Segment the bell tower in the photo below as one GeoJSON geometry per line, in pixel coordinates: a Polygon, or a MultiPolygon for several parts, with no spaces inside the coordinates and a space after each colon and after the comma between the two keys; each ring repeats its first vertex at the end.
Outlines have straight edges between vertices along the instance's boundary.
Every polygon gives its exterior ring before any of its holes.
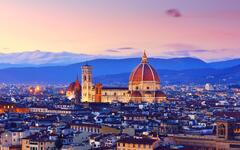
{"type": "Polygon", "coordinates": [[[82,102],[92,102],[92,66],[88,65],[83,65],[81,69],[82,69],[82,102]]]}

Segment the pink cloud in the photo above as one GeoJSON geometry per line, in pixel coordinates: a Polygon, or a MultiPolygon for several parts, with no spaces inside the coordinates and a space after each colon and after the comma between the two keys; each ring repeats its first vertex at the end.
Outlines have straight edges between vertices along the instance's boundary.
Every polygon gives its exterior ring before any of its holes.
{"type": "Polygon", "coordinates": [[[181,12],[177,9],[168,9],[166,12],[166,14],[172,17],[176,17],[177,18],[182,16],[181,12]]]}

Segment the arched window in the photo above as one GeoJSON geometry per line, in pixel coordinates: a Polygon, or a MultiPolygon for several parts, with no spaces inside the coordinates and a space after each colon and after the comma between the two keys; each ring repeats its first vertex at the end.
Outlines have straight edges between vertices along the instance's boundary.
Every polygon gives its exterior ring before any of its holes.
{"type": "Polygon", "coordinates": [[[222,125],[219,125],[218,129],[218,133],[220,137],[224,137],[226,133],[224,132],[226,131],[225,128],[226,128],[224,124],[220,124],[222,125]]]}

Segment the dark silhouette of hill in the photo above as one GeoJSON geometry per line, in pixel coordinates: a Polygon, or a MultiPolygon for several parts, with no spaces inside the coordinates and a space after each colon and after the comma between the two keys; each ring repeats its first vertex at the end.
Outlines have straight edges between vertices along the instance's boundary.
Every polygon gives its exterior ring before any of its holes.
{"type": "MultiPolygon", "coordinates": [[[[240,64],[235,66],[231,66],[227,68],[217,66],[222,69],[216,69],[211,63],[207,63],[199,59],[193,58],[180,58],[166,59],[152,58],[148,60],[153,67],[159,72],[162,83],[167,84],[199,83],[212,82],[216,83],[235,82],[240,82],[239,78],[240,64]]],[[[34,67],[9,68],[0,70],[0,82],[9,83],[68,83],[76,79],[77,74],[81,75],[81,66],[87,63],[85,62],[83,63],[78,63],[64,66],[34,67]]],[[[93,74],[95,82],[102,82],[109,85],[123,85],[127,85],[129,74],[140,61],[140,58],[130,58],[126,59],[98,59],[86,62],[93,66],[93,74]]],[[[224,66],[229,66],[229,61],[227,61],[227,65],[224,66]]],[[[220,64],[224,64],[224,62],[217,62],[220,64]]],[[[217,65],[216,61],[213,65],[217,65]]],[[[230,64],[236,64],[236,62],[230,64]]]]}

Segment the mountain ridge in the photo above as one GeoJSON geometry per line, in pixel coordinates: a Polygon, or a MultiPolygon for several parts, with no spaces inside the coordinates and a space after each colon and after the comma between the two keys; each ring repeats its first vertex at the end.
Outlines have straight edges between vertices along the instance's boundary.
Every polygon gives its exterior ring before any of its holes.
{"type": "MultiPolygon", "coordinates": [[[[218,82],[225,83],[225,81],[221,81],[221,78],[226,79],[226,81],[236,82],[240,81],[238,80],[240,65],[233,66],[226,68],[222,68],[218,69],[214,68],[209,64],[201,60],[194,58],[177,58],[169,59],[149,58],[150,64],[159,72],[162,83],[167,84],[172,84],[191,83],[193,82],[198,83],[213,82],[217,83],[218,82]]],[[[0,69],[0,82],[9,83],[27,83],[31,84],[36,83],[63,84],[67,84],[76,79],[76,74],[81,75],[81,66],[87,62],[85,62],[62,66],[48,66],[34,67],[10,68],[0,69]]],[[[102,59],[90,60],[86,63],[89,64],[93,66],[93,76],[95,82],[102,82],[106,84],[114,83],[116,85],[127,83],[128,77],[130,73],[140,62],[140,58],[128,58],[126,59],[102,59]]]]}
{"type": "MultiPolygon", "coordinates": [[[[52,52],[37,50],[33,50],[35,51],[18,52],[14,53],[0,53],[0,69],[15,67],[33,67],[52,66],[56,66],[69,65],[82,62],[95,60],[100,59],[116,60],[131,59],[135,59],[139,57],[134,57],[130,56],[129,58],[125,56],[121,56],[99,55],[94,55],[75,53],[65,51],[61,52],[52,52]],[[113,59],[108,59],[111,58],[113,59]]],[[[214,62],[207,62],[202,60],[198,58],[186,57],[173,58],[169,58],[163,59],[163,57],[153,57],[152,59],[162,60],[162,63],[164,63],[164,61],[163,60],[168,61],[174,61],[182,59],[195,59],[207,64],[211,66],[212,68],[225,67],[225,68],[230,67],[236,65],[240,63],[240,58],[238,59],[226,60],[214,62]]]]}

